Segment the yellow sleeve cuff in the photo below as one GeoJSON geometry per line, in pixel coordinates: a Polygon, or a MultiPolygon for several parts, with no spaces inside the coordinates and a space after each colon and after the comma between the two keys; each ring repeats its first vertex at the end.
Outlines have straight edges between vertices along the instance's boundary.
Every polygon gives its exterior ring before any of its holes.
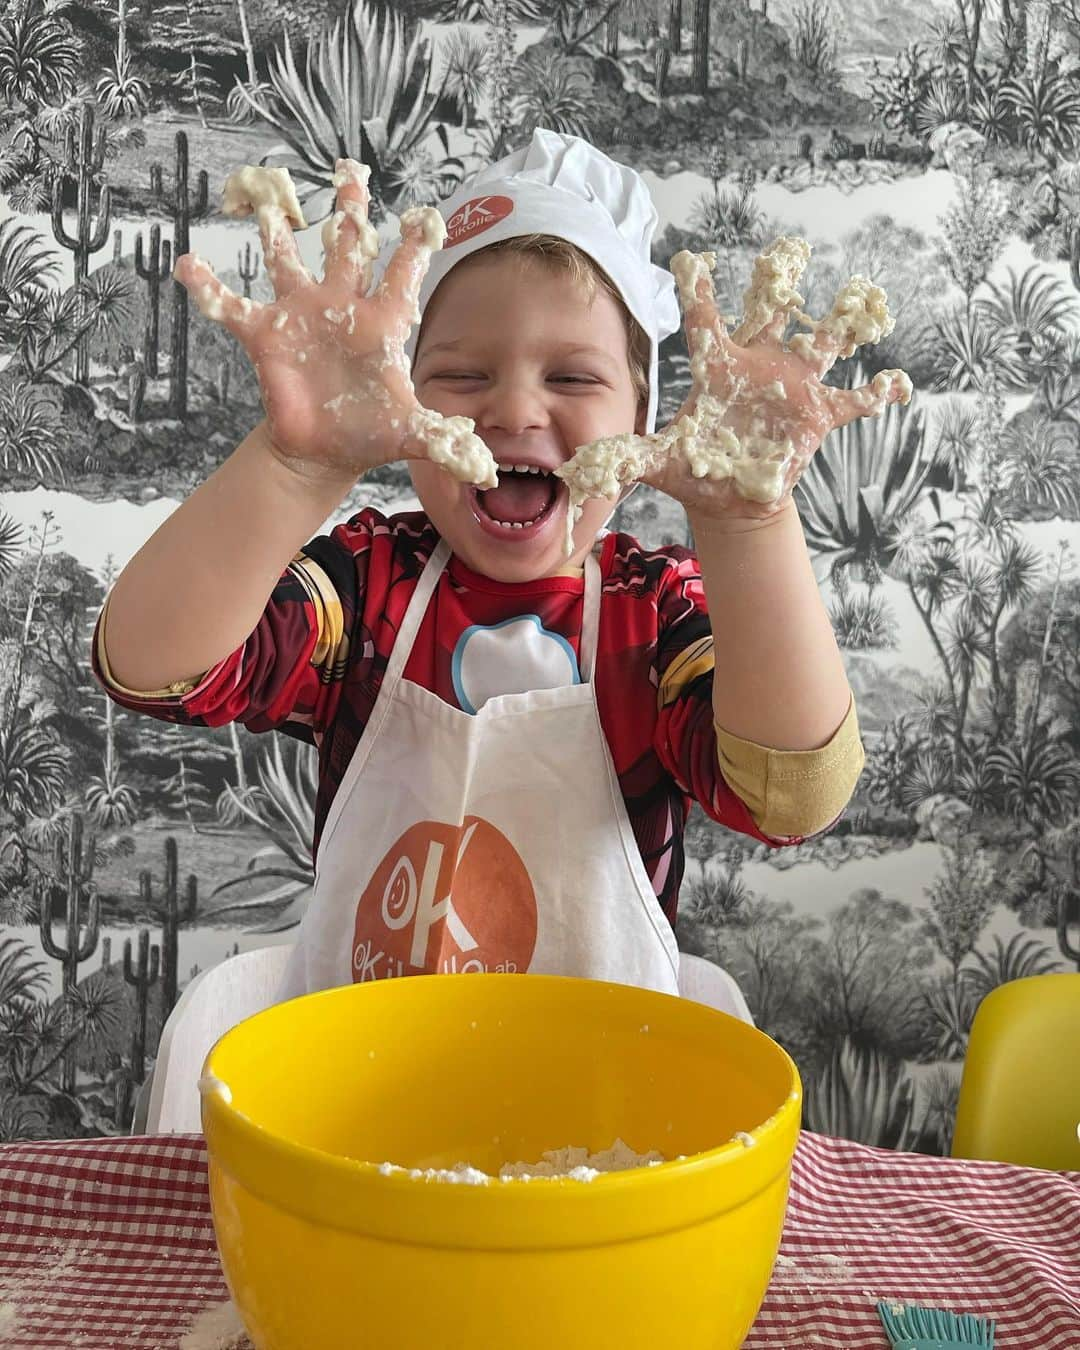
{"type": "Polygon", "coordinates": [[[724,779],[748,808],[759,831],[773,839],[811,836],[835,822],[850,800],[865,762],[853,697],[843,721],[827,745],[815,750],[787,751],[772,749],[737,737],[716,726],[717,757],[724,779]]]}
{"type": "Polygon", "coordinates": [[[107,595],[97,628],[96,645],[96,655],[100,671],[107,689],[137,700],[160,700],[174,698],[187,694],[196,688],[201,679],[176,681],[164,689],[153,691],[138,691],[129,689],[118,682],[112,674],[105,647],[104,638],[109,597],[107,595]]]}

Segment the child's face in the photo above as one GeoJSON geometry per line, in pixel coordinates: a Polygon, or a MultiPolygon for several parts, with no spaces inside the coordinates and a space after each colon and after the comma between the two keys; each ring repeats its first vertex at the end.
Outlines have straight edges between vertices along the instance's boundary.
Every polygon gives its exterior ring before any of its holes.
{"type": "Polygon", "coordinates": [[[501,469],[527,464],[545,473],[500,473],[500,487],[482,494],[428,462],[410,463],[413,482],[426,513],[460,559],[474,571],[506,583],[532,580],[580,565],[615,503],[590,499],[575,530],[575,552],[569,560],[564,553],[567,489],[551,472],[572,457],[576,448],[602,436],[644,429],[644,419],[630,373],[626,327],[618,305],[599,285],[591,302],[562,268],[512,254],[495,255],[462,262],[447,275],[427,308],[413,368],[413,381],[421,404],[442,414],[470,416],[501,469]]]}

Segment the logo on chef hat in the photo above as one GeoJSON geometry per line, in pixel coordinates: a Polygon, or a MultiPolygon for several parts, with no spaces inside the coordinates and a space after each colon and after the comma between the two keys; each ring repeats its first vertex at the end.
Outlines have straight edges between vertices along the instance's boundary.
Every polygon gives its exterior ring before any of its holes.
{"type": "Polygon", "coordinates": [[[519,973],[528,970],[537,940],[537,906],[533,887],[519,854],[503,833],[481,817],[467,816],[461,826],[426,820],[409,828],[387,853],[362,894],[356,910],[352,957],[353,982],[426,973],[519,973]]]}
{"type": "Polygon", "coordinates": [[[447,222],[447,233],[443,248],[448,248],[490,228],[508,216],[514,210],[514,203],[511,198],[501,195],[490,195],[470,199],[457,209],[447,222]]]}

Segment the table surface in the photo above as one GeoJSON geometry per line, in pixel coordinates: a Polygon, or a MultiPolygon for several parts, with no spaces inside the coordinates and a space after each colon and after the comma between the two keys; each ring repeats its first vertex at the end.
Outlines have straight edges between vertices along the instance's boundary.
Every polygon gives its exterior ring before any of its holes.
{"type": "MultiPolygon", "coordinates": [[[[743,1349],[824,1346],[855,1350],[887,1350],[874,1307],[879,1297],[995,1317],[999,1350],[1078,1350],[1080,1346],[1080,1174],[1044,1172],[985,1162],[961,1162],[877,1149],[804,1132],[797,1151],[783,1244],[768,1296],[743,1349]]],[[[164,1136],[0,1145],[0,1345],[18,1350],[65,1346],[96,1350],[174,1350],[202,1311],[228,1298],[216,1255],[207,1191],[205,1150],[201,1136],[164,1136]]]]}

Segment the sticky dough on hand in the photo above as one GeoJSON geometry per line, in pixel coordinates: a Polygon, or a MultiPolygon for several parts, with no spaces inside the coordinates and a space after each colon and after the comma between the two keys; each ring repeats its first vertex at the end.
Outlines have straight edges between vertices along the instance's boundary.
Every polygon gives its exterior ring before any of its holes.
{"type": "MultiPolygon", "coordinates": [[[[732,479],[738,492],[748,500],[766,504],[778,501],[784,491],[786,471],[796,451],[790,439],[775,441],[763,434],[761,417],[752,418],[740,437],[727,422],[731,407],[751,394],[760,408],[786,397],[781,382],[748,391],[745,378],[733,374],[734,359],[721,353],[710,330],[700,330],[691,359],[691,401],[695,407],[665,431],[646,438],[630,433],[604,438],[579,448],[571,459],[555,472],[568,484],[566,555],[573,553],[572,533],[587,498],[615,498],[623,487],[659,467],[670,454],[682,455],[695,478],[717,481],[732,479]],[[711,390],[712,374],[726,366],[730,377],[724,397],[711,390]]],[[[743,346],[774,325],[782,329],[792,317],[811,331],[795,335],[789,344],[819,378],[838,358],[851,356],[859,345],[876,343],[894,330],[885,292],[864,277],[853,277],[837,295],[829,315],[818,322],[805,313],[797,285],[810,256],[810,244],[798,237],[782,237],[755,260],[750,286],[744,294],[744,316],[731,341],[743,346]],[[826,343],[814,346],[817,333],[825,334],[826,343]]],[[[897,391],[902,402],[910,401],[913,385],[903,371],[885,371],[877,375],[865,394],[867,414],[879,414],[897,391]]],[[[671,267],[683,296],[697,294],[698,280],[715,268],[715,253],[695,254],[684,250],[672,258],[671,267]]]]}
{"type": "MultiPolygon", "coordinates": [[[[461,416],[447,417],[420,407],[409,418],[408,430],[423,445],[429,458],[457,479],[486,490],[497,486],[497,466],[488,446],[475,433],[474,420],[461,416]]],[[[227,177],[223,194],[223,212],[238,219],[253,214],[280,212],[293,228],[308,228],[290,173],[287,168],[247,165],[227,177]]],[[[445,221],[435,207],[413,207],[401,214],[402,227],[419,226],[423,245],[433,251],[443,246],[446,234],[445,221]]],[[[378,232],[365,220],[357,223],[357,253],[368,260],[378,255],[378,232]]],[[[371,170],[355,161],[341,160],[333,180],[336,188],[351,179],[366,184],[371,170]]],[[[323,247],[328,253],[335,247],[346,213],[338,210],[327,219],[322,232],[323,247]]],[[[342,322],[354,320],[352,305],[340,316],[342,322]]],[[[414,323],[420,321],[418,311],[410,316],[414,323]]],[[[208,316],[220,319],[220,311],[208,316]]]]}
{"type": "Polygon", "coordinates": [[[294,228],[305,229],[307,225],[290,173],[286,168],[247,165],[231,174],[226,180],[223,191],[222,209],[226,215],[242,218],[266,209],[279,210],[294,228]]]}

